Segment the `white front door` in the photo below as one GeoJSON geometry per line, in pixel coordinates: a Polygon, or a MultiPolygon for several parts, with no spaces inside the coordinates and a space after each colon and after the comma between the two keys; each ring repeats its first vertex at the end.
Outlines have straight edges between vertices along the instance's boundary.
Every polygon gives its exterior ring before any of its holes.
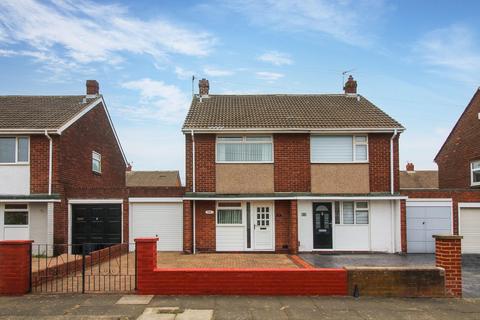
{"type": "Polygon", "coordinates": [[[252,202],[252,215],[254,246],[253,250],[274,250],[274,216],[273,203],[258,203],[252,202]]]}

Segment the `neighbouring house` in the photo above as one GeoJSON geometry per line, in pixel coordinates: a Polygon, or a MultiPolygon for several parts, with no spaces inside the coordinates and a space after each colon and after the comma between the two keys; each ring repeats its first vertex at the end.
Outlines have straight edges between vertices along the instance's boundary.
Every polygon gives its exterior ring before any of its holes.
{"type": "MultiPolygon", "coordinates": [[[[127,162],[103,98],[99,93],[99,83],[90,79],[86,83],[86,94],[74,96],[0,96],[0,240],[31,239],[37,244],[46,244],[117,243],[128,240],[128,208],[126,204],[125,171],[127,162]]],[[[79,247],[74,247],[72,251],[78,251],[79,247]]]]}
{"type": "Polygon", "coordinates": [[[183,203],[182,198],[184,194],[184,188],[181,184],[180,176],[178,171],[132,171],[128,170],[126,174],[126,183],[129,199],[129,227],[130,239],[145,237],[157,237],[161,240],[156,244],[159,251],[183,251],[183,203]]]}
{"type": "MultiPolygon", "coordinates": [[[[480,146],[478,142],[480,138],[480,89],[478,89],[460,117],[441,148],[435,158],[438,168],[438,189],[425,189],[420,185],[416,188],[402,188],[402,194],[408,196],[407,207],[407,246],[409,252],[433,252],[433,241],[431,236],[436,233],[459,234],[463,236],[462,253],[480,253],[480,146]]],[[[402,172],[401,181],[406,174],[402,172]]]]}
{"type": "Polygon", "coordinates": [[[276,252],[321,251],[396,252],[406,251],[405,224],[405,197],[399,194],[399,137],[405,128],[364,97],[357,93],[357,82],[350,76],[341,94],[308,94],[222,95],[210,94],[208,79],[199,80],[199,94],[194,97],[182,129],[186,143],[186,191],[184,199],[183,228],[184,252],[240,251],[272,251],[276,252]]]}
{"type": "Polygon", "coordinates": [[[439,188],[438,183],[438,170],[415,170],[414,163],[407,163],[405,171],[400,171],[400,190],[436,190],[439,188]]]}

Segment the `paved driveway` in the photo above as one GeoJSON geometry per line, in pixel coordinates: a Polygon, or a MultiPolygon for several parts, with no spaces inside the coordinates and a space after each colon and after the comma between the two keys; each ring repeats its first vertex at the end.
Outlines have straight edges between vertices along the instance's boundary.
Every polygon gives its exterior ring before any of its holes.
{"type": "MultiPolygon", "coordinates": [[[[323,254],[305,253],[300,255],[302,258],[318,268],[340,268],[346,266],[361,266],[384,267],[396,267],[435,266],[435,258],[433,254],[409,254],[405,255],[391,254],[323,254]]],[[[463,294],[465,298],[480,298],[480,255],[462,255],[462,268],[463,294]]]]}

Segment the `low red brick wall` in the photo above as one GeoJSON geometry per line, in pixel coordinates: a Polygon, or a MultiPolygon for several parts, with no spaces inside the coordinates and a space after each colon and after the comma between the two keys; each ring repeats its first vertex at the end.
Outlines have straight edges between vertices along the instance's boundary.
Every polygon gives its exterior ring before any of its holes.
{"type": "Polygon", "coordinates": [[[30,286],[30,267],[31,245],[33,241],[27,240],[20,240],[16,241],[0,241],[0,295],[21,295],[29,292],[30,286]]]}
{"type": "Polygon", "coordinates": [[[345,269],[160,269],[156,267],[157,256],[156,247],[157,238],[135,239],[136,245],[137,267],[137,289],[139,294],[176,295],[347,295],[347,273],[345,269]]]}

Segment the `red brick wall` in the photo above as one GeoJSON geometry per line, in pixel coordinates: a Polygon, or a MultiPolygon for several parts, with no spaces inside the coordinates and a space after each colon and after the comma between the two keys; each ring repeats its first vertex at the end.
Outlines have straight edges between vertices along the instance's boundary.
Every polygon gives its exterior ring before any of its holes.
{"type": "MultiPolygon", "coordinates": [[[[36,193],[40,193],[44,194],[48,193],[48,186],[49,164],[49,141],[46,136],[42,135],[31,135],[30,138],[30,193],[34,194],[36,193]]],[[[55,150],[57,146],[55,144],[54,148],[55,150]]]]}
{"type": "Polygon", "coordinates": [[[192,253],[193,251],[193,202],[189,200],[184,200],[183,203],[183,249],[185,253],[192,253]]]}
{"type": "Polygon", "coordinates": [[[16,241],[0,241],[0,295],[21,295],[26,293],[29,291],[31,274],[30,269],[30,258],[31,243],[34,241],[24,240],[20,240],[16,241]]]}
{"type": "Polygon", "coordinates": [[[292,254],[296,255],[298,252],[298,224],[297,215],[298,213],[297,200],[291,200],[290,203],[290,209],[289,240],[289,250],[290,254],[292,254]]]}
{"type": "Polygon", "coordinates": [[[143,294],[174,295],[347,295],[347,273],[345,269],[160,269],[156,268],[156,241],[141,240],[137,242],[137,277],[138,293],[143,294]]]}
{"type": "Polygon", "coordinates": [[[454,234],[458,234],[458,202],[480,202],[480,190],[402,190],[402,195],[406,195],[410,198],[452,198],[453,214],[453,224],[454,234]]]}
{"type": "Polygon", "coordinates": [[[205,211],[208,210],[213,210],[215,213],[215,201],[195,201],[195,211],[196,233],[195,242],[196,240],[196,250],[199,252],[212,252],[216,250],[216,227],[215,214],[206,214],[205,211]]]}
{"type": "MultiPolygon", "coordinates": [[[[382,134],[375,133],[368,136],[369,142],[369,162],[370,192],[390,192],[390,140],[392,136],[392,133],[382,134]]],[[[399,190],[399,137],[397,136],[394,141],[394,188],[397,193],[399,190]]]]}
{"type": "Polygon", "coordinates": [[[275,204],[275,252],[288,252],[289,247],[290,243],[290,200],[276,200],[274,206],[275,204]]]}
{"type": "Polygon", "coordinates": [[[305,133],[291,134],[274,134],[274,190],[277,192],[309,192],[311,189],[310,154],[310,135],[305,133]]]}
{"type": "Polygon", "coordinates": [[[65,186],[66,191],[69,198],[75,197],[79,192],[82,196],[89,193],[89,197],[96,198],[112,197],[119,198],[123,198],[125,194],[125,176],[126,166],[105,112],[103,106],[99,105],[95,107],[62,133],[60,139],[59,160],[60,180],[65,186]],[[92,150],[100,153],[102,157],[102,174],[97,174],[92,171],[92,150]]]}
{"type": "Polygon", "coordinates": [[[127,187],[127,192],[129,197],[180,197],[184,196],[185,192],[185,188],[181,187],[127,187]]]}
{"type": "Polygon", "coordinates": [[[400,200],[400,209],[401,239],[401,250],[403,253],[407,253],[407,228],[406,207],[406,200],[400,200]]]}
{"type": "MultiPolygon", "coordinates": [[[[195,140],[195,160],[196,192],[215,192],[216,184],[216,167],[215,148],[216,136],[212,134],[195,134],[194,138],[195,140]]],[[[192,145],[191,136],[187,134],[186,136],[186,191],[191,193],[193,184],[192,157],[192,145]]]]}
{"type": "Polygon", "coordinates": [[[480,90],[475,94],[440,151],[435,160],[437,162],[439,170],[439,184],[440,188],[471,188],[471,182],[470,163],[474,160],[480,160],[480,122],[478,115],[480,112],[480,90]]]}
{"type": "Polygon", "coordinates": [[[462,297],[462,266],[461,243],[461,237],[457,236],[437,236],[435,239],[435,252],[436,266],[445,269],[445,285],[447,294],[456,297],[462,297]]]}

